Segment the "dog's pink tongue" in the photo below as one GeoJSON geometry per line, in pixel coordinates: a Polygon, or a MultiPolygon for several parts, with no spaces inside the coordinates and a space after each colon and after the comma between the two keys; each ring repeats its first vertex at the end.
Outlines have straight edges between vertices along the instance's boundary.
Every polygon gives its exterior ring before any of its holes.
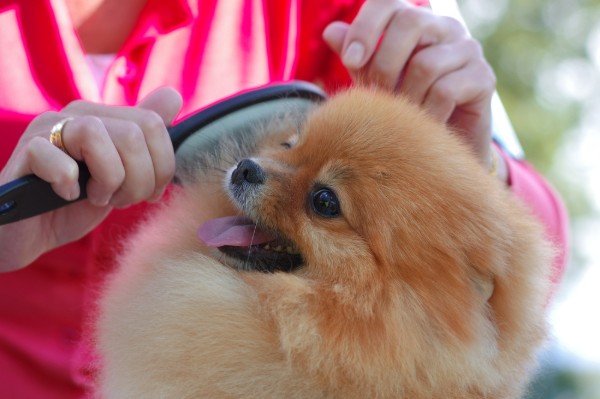
{"type": "Polygon", "coordinates": [[[258,229],[252,221],[239,216],[230,216],[211,220],[205,223],[199,228],[198,233],[199,238],[208,246],[212,247],[231,246],[247,246],[265,243],[274,240],[273,237],[258,229]]]}

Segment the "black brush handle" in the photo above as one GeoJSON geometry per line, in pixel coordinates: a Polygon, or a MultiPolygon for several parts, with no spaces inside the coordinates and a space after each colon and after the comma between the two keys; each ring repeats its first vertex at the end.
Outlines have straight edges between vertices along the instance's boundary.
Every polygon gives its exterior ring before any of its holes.
{"type": "MultiPolygon", "coordinates": [[[[79,174],[78,181],[80,189],[80,196],[76,199],[70,201],[64,199],[56,194],[52,188],[51,184],[32,174],[19,178],[0,186],[0,225],[6,224],[42,214],[79,201],[87,198],[87,183],[91,176],[87,165],[81,161],[77,161],[79,169],[79,174]]],[[[167,129],[172,140],[176,138],[184,137],[189,129],[188,123],[174,126],[167,129]]],[[[179,139],[174,145],[178,146],[184,139],[179,139]]]]}
{"type": "Polygon", "coordinates": [[[90,175],[88,168],[84,163],[78,161],[79,169],[79,183],[81,191],[80,196],[76,199],[72,201],[65,200],[56,194],[49,183],[34,175],[28,175],[10,182],[0,187],[0,225],[14,222],[23,219],[41,214],[87,198],[86,188],[90,175]]]}
{"type": "MultiPolygon", "coordinates": [[[[77,161],[79,172],[78,182],[80,189],[80,196],[76,199],[70,201],[64,199],[56,194],[52,188],[51,184],[32,174],[19,178],[0,186],[0,225],[6,224],[42,214],[79,201],[87,198],[87,184],[91,176],[87,165],[81,161],[77,161]]],[[[167,128],[171,137],[183,135],[181,131],[186,126],[182,126],[178,128],[174,127],[167,128]]]]}

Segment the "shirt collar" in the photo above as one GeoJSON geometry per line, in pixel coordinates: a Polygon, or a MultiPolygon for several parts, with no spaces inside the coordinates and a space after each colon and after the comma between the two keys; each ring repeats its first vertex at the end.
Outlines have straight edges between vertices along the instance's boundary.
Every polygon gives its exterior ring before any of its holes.
{"type": "Polygon", "coordinates": [[[168,1],[162,0],[148,0],[139,19],[138,27],[135,29],[140,33],[146,33],[154,27],[158,33],[166,33],[182,26],[186,25],[192,21],[194,14],[189,0],[172,0],[168,1]]]}

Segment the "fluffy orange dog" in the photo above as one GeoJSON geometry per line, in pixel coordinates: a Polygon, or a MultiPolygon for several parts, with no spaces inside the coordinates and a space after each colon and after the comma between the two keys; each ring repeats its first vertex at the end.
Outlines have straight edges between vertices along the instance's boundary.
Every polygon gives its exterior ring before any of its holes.
{"type": "Polygon", "coordinates": [[[120,269],[108,283],[98,322],[98,345],[103,358],[101,396],[107,398],[456,398],[517,398],[522,394],[535,363],[535,354],[545,335],[544,307],[547,299],[547,274],[552,258],[539,226],[511,193],[484,170],[455,134],[403,99],[361,88],[337,95],[311,113],[301,127],[278,124],[276,134],[265,135],[256,154],[222,145],[228,156],[216,157],[213,171],[200,171],[140,230],[127,247],[120,269]],[[235,163],[225,164],[231,153],[237,151],[235,163]],[[229,168],[226,176],[215,170],[229,168]]]}

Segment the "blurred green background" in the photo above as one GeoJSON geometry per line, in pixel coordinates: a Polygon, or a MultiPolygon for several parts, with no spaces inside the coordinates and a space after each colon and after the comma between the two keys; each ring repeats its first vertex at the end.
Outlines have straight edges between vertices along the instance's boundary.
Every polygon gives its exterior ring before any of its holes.
{"type": "Polygon", "coordinates": [[[600,399],[600,262],[600,71],[600,0],[457,0],[472,35],[481,41],[485,52],[497,75],[499,93],[529,160],[552,182],[566,202],[571,217],[571,252],[567,274],[551,312],[553,338],[541,356],[542,366],[527,399],[600,399]]]}

